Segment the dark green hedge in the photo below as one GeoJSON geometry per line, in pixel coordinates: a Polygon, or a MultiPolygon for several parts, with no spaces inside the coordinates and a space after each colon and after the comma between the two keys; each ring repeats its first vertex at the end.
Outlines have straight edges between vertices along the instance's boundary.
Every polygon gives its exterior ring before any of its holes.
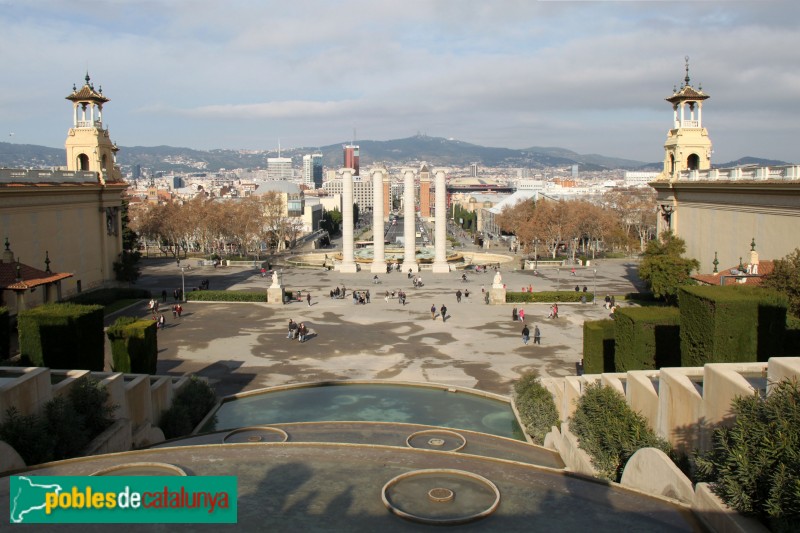
{"type": "Polygon", "coordinates": [[[583,365],[585,374],[599,374],[605,372],[615,372],[615,320],[600,320],[598,321],[585,321],[583,327],[583,365]]]}
{"type": "Polygon", "coordinates": [[[644,307],[636,308],[617,309],[614,315],[616,323],[615,332],[615,367],[617,372],[625,372],[631,370],[642,370],[681,366],[680,347],[680,331],[681,317],[679,309],[672,307],[644,307]]]}
{"type": "Polygon", "coordinates": [[[134,288],[109,288],[105,289],[100,289],[93,291],[80,293],[69,299],[69,302],[84,305],[100,305],[107,306],[119,300],[130,299],[147,299],[151,298],[151,294],[149,290],[134,288]]]}
{"type": "Polygon", "coordinates": [[[580,302],[582,296],[586,296],[588,302],[593,302],[593,294],[588,292],[587,293],[571,291],[552,291],[530,292],[506,292],[506,303],[537,303],[570,302],[580,302]]]}
{"type": "Polygon", "coordinates": [[[120,317],[113,325],[108,328],[106,333],[111,344],[113,363],[112,370],[116,372],[152,374],[156,374],[158,348],[157,343],[157,323],[151,319],[139,320],[133,317],[120,317]]]}
{"type": "Polygon", "coordinates": [[[679,291],[679,305],[681,316],[681,342],[682,366],[702,366],[706,363],[767,361],[769,357],[783,355],[788,301],[776,292],[759,287],[733,285],[729,286],[706,286],[682,287],[679,291]]]}
{"type": "Polygon", "coordinates": [[[233,291],[219,290],[203,290],[201,291],[194,291],[185,293],[185,297],[187,301],[218,301],[241,302],[267,302],[267,291],[259,292],[233,291]]]}
{"type": "Polygon", "coordinates": [[[46,304],[18,313],[18,326],[20,351],[23,361],[34,366],[44,366],[57,369],[83,369],[103,372],[104,366],[103,306],[81,305],[69,303],[61,304],[46,304]]]}
{"type": "Polygon", "coordinates": [[[10,345],[11,331],[10,318],[8,308],[4,307],[0,307],[0,361],[9,359],[10,353],[10,345]]]}

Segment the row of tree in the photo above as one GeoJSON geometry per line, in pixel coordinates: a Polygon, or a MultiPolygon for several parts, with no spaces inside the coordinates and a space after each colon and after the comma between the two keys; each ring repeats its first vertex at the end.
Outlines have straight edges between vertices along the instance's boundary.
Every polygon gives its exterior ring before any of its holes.
{"type": "Polygon", "coordinates": [[[130,227],[146,240],[158,242],[162,251],[176,257],[189,251],[207,254],[234,251],[241,255],[253,254],[258,258],[264,242],[270,250],[279,250],[298,237],[303,226],[297,217],[289,216],[282,196],[274,191],[258,196],[250,196],[236,201],[198,197],[184,203],[146,204],[130,205],[130,227]]]}
{"type": "Polygon", "coordinates": [[[656,211],[655,192],[650,189],[619,189],[605,194],[601,202],[595,203],[583,200],[564,201],[542,200],[535,202],[531,199],[507,207],[494,219],[503,233],[516,235],[523,252],[529,253],[534,249],[545,250],[555,258],[558,249],[566,244],[579,243],[585,251],[593,256],[600,242],[612,247],[631,251],[635,246],[642,252],[648,241],[656,235],[656,211]]]}

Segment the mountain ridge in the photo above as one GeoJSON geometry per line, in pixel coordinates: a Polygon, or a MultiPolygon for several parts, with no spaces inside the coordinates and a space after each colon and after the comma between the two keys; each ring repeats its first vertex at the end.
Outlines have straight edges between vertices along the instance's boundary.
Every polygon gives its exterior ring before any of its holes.
{"type": "MultiPolygon", "coordinates": [[[[521,149],[481,146],[453,139],[416,135],[411,137],[383,141],[363,140],[355,142],[360,148],[360,166],[369,166],[377,163],[394,164],[413,164],[425,161],[436,165],[465,167],[472,163],[487,167],[518,167],[536,169],[577,165],[583,170],[598,171],[610,169],[645,170],[661,168],[662,162],[644,162],[595,154],[582,154],[560,147],[532,147],[521,149]]],[[[120,147],[117,163],[124,167],[140,166],[154,171],[169,172],[215,171],[238,168],[266,168],[266,157],[278,156],[276,151],[218,149],[206,150],[160,145],[150,147],[140,146],[120,147]]],[[[65,149],[28,144],[0,143],[0,167],[21,168],[45,168],[65,166],[65,149]]],[[[312,148],[306,147],[282,150],[281,156],[292,157],[294,165],[300,166],[302,154],[323,153],[323,164],[330,168],[338,168],[342,163],[342,148],[348,142],[312,148]]],[[[741,165],[786,165],[782,161],[763,159],[748,156],[722,165],[713,165],[718,168],[741,165]]]]}

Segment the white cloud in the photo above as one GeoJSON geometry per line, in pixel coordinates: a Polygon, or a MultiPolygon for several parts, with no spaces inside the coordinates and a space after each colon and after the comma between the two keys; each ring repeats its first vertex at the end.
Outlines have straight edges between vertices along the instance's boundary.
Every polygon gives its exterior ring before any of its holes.
{"type": "Polygon", "coordinates": [[[800,79],[795,58],[800,39],[795,27],[800,8],[792,1],[727,1],[678,3],[668,2],[559,2],[454,0],[389,2],[360,0],[287,2],[178,0],[42,0],[32,4],[1,0],[0,66],[5,74],[0,112],[17,142],[61,145],[71,115],[64,98],[74,82],[81,82],[86,67],[112,100],[104,114],[119,145],[167,144],[198,147],[268,148],[280,137],[298,146],[330,144],[349,138],[355,126],[363,138],[390,139],[422,132],[490,145],[516,147],[558,145],[575,150],[652,161],[660,160],[671,111],[664,99],[683,78],[683,55],[691,56],[691,78],[713,96],[703,110],[718,161],[749,155],[795,160],[800,79]]]}

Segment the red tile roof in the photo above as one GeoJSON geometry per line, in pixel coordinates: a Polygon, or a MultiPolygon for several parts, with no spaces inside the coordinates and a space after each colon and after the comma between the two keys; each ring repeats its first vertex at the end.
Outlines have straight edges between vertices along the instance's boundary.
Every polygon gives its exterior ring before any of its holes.
{"type": "Polygon", "coordinates": [[[17,280],[17,262],[9,263],[0,262],[0,289],[5,290],[24,290],[51,283],[64,279],[72,277],[74,274],[66,273],[55,273],[43,271],[24,264],[19,263],[21,280],[17,280]]]}
{"type": "Polygon", "coordinates": [[[741,279],[745,281],[742,284],[754,286],[761,284],[763,277],[769,274],[773,271],[774,265],[772,260],[759,260],[758,275],[739,275],[738,266],[727,269],[722,271],[717,274],[698,274],[691,277],[703,284],[710,285],[721,285],[724,278],[725,285],[735,283],[741,279]]]}

